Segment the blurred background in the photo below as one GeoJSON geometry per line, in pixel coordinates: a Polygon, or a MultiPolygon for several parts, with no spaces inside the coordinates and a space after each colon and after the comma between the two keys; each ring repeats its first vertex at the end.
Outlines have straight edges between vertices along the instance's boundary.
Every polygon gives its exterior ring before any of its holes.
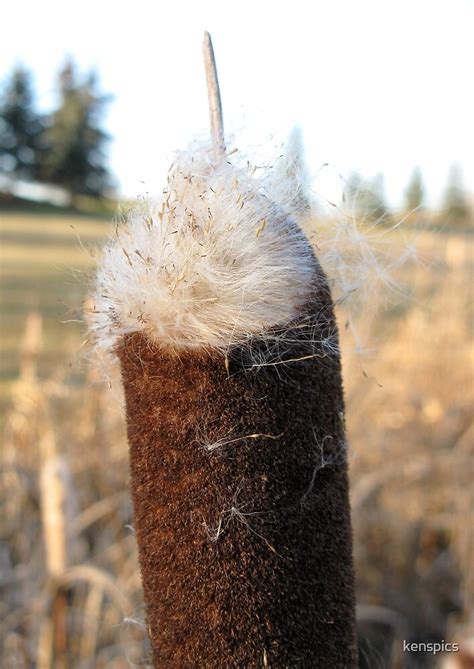
{"type": "Polygon", "coordinates": [[[343,263],[353,300],[338,299],[351,453],[351,474],[361,668],[474,667],[474,586],[472,542],[473,386],[472,296],[474,219],[471,80],[473,3],[467,0],[445,3],[392,1],[261,3],[174,2],[171,6],[137,0],[132,6],[86,0],[79,6],[48,0],[7,8],[0,54],[0,261],[1,289],[0,434],[0,667],[12,668],[116,668],[148,665],[148,648],[128,486],[127,449],[118,370],[102,368],[92,361],[82,314],[101,243],[120,202],[160,193],[173,152],[208,132],[208,112],[201,52],[202,31],[211,31],[218,64],[226,127],[232,143],[260,153],[293,135],[296,160],[315,202],[304,224],[333,277],[343,263]],[[459,653],[434,652],[422,644],[459,643],[459,653]],[[419,650],[403,651],[403,641],[420,644],[419,650]]]}

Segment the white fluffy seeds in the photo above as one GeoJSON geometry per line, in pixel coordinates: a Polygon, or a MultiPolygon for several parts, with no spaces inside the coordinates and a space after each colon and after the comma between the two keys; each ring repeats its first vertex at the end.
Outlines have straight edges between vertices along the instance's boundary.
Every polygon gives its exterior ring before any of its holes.
{"type": "Polygon", "coordinates": [[[275,201],[275,177],[264,170],[255,171],[232,156],[215,165],[210,148],[201,148],[179,153],[169,173],[167,187],[160,202],[154,204],[144,203],[131,210],[105,248],[97,274],[93,309],[89,320],[90,328],[100,348],[112,350],[124,334],[141,331],[162,346],[177,350],[185,348],[209,348],[224,350],[254,334],[258,334],[291,321],[308,298],[314,280],[315,262],[309,243],[292,216],[293,201],[275,201]]]}

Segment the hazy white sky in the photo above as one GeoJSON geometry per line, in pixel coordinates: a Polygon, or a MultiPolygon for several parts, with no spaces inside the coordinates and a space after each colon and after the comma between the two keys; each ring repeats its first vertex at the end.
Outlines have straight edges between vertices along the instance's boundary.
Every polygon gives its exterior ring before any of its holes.
{"type": "Polygon", "coordinates": [[[249,141],[266,141],[271,134],[282,140],[296,123],[302,128],[310,171],[315,174],[324,162],[336,168],[321,171],[315,181],[316,190],[333,199],[338,187],[337,169],[345,175],[357,168],[366,178],[383,171],[389,200],[397,205],[414,166],[421,166],[431,200],[436,204],[451,163],[458,162],[463,168],[466,187],[472,192],[474,182],[472,62],[473,1],[465,0],[272,0],[235,1],[191,0],[117,2],[84,0],[72,3],[46,0],[37,3],[18,0],[7,8],[0,48],[0,80],[4,78],[16,61],[33,69],[41,104],[47,109],[54,100],[54,76],[67,53],[74,57],[82,69],[97,67],[102,88],[116,95],[105,122],[114,139],[110,149],[112,167],[119,180],[122,192],[131,197],[146,190],[160,193],[163,176],[173,150],[184,147],[194,135],[208,129],[208,112],[201,52],[202,33],[206,28],[212,34],[219,70],[226,128],[244,132],[249,141]]]}

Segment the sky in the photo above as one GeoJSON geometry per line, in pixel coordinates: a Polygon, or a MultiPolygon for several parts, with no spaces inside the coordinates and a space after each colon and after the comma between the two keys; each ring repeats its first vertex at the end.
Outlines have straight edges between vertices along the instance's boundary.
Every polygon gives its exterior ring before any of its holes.
{"type": "Polygon", "coordinates": [[[55,74],[67,55],[74,57],[81,71],[97,68],[101,89],[115,95],[104,122],[113,139],[108,155],[123,196],[132,197],[145,192],[159,193],[174,150],[185,148],[195,135],[205,136],[209,127],[206,86],[201,53],[203,30],[211,31],[218,67],[226,130],[235,136],[234,144],[244,149],[247,144],[278,144],[298,125],[302,131],[308,168],[319,198],[338,199],[342,179],[357,169],[366,179],[383,172],[387,197],[392,206],[400,206],[406,185],[415,166],[421,166],[430,205],[438,205],[450,165],[457,162],[463,169],[465,186],[472,194],[474,187],[472,48],[473,0],[291,0],[240,0],[236,2],[193,0],[115,2],[83,0],[80,4],[46,0],[37,3],[19,0],[9,4],[0,47],[0,82],[17,62],[32,69],[41,109],[49,110],[55,101],[55,74]]]}

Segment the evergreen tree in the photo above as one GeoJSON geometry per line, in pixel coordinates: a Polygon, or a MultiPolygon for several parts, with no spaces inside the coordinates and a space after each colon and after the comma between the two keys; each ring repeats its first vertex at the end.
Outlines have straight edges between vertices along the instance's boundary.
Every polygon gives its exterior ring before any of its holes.
{"type": "Polygon", "coordinates": [[[39,140],[41,129],[40,116],[34,111],[34,96],[31,73],[22,66],[17,66],[5,84],[0,107],[0,171],[8,174],[13,177],[29,180],[37,179],[38,174],[38,162],[39,140]]]}
{"type": "Polygon", "coordinates": [[[465,225],[471,216],[464,189],[462,171],[459,165],[453,164],[450,169],[444,199],[443,213],[445,221],[451,224],[460,225],[465,225]]]}
{"type": "Polygon", "coordinates": [[[387,223],[391,222],[391,215],[386,202],[384,188],[384,178],[381,173],[377,174],[371,181],[365,181],[358,172],[353,172],[348,179],[345,196],[349,203],[356,218],[374,223],[387,223]]]}
{"type": "Polygon", "coordinates": [[[50,116],[43,136],[44,148],[41,176],[43,180],[65,187],[72,196],[79,194],[98,196],[104,195],[111,186],[111,177],[106,164],[105,147],[110,137],[100,128],[105,106],[110,98],[99,93],[97,89],[97,81],[95,73],[91,73],[84,81],[79,81],[74,64],[69,60],[59,74],[60,105],[50,116]]]}
{"type": "Polygon", "coordinates": [[[386,201],[384,174],[378,173],[371,181],[368,188],[368,215],[374,222],[386,224],[392,222],[391,214],[386,201]]]}
{"type": "Polygon", "coordinates": [[[360,200],[364,187],[364,182],[359,172],[353,171],[349,176],[346,182],[346,185],[343,197],[343,201],[348,205],[354,215],[359,219],[361,204],[360,200]]]}
{"type": "Polygon", "coordinates": [[[421,209],[423,205],[425,194],[421,171],[417,166],[413,172],[405,192],[405,197],[406,211],[411,212],[421,209]]]}

